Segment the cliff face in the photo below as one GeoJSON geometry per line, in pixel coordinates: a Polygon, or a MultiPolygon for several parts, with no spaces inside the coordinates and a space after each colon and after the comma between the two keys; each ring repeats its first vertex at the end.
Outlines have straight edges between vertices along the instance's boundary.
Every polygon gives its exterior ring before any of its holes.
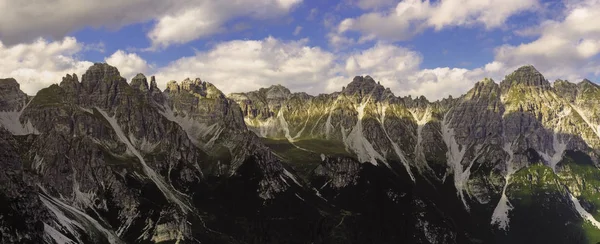
{"type": "Polygon", "coordinates": [[[169,82],[165,91],[159,91],[154,78],[139,74],[128,84],[115,67],[95,63],[82,77],[67,74],[60,83],[41,90],[35,97],[27,97],[13,79],[0,80],[0,160],[4,170],[0,175],[0,222],[1,243],[148,243],[153,242],[216,243],[474,243],[540,241],[578,243],[593,242],[600,231],[600,180],[600,87],[586,79],[578,84],[558,80],[553,86],[532,66],[521,67],[498,84],[488,79],[479,82],[463,96],[431,102],[424,98],[398,97],[370,77],[356,77],[340,92],[312,96],[305,93],[294,93],[279,84],[253,92],[225,95],[213,85],[199,79],[169,82]]]}
{"type": "MultiPolygon", "coordinates": [[[[599,190],[597,182],[586,186],[573,187],[574,168],[597,173],[600,160],[600,136],[598,122],[600,101],[599,86],[587,80],[574,84],[564,81],[557,81],[554,87],[532,66],[525,66],[508,75],[498,84],[488,78],[478,82],[475,87],[459,98],[430,102],[425,98],[397,98],[390,91],[379,85],[370,77],[357,77],[340,92],[315,96],[298,93],[286,94],[284,99],[273,100],[261,95],[264,91],[229,95],[238,103],[251,108],[245,116],[248,127],[266,140],[271,147],[284,155],[289,154],[287,161],[293,164],[314,162],[304,174],[317,175],[321,178],[337,174],[331,181],[335,187],[354,182],[347,174],[357,169],[342,160],[332,167],[331,162],[321,164],[318,156],[345,155],[362,162],[390,169],[405,179],[411,179],[418,189],[423,184],[429,184],[439,189],[452,183],[452,189],[465,211],[484,215],[492,229],[511,230],[511,216],[534,206],[530,204],[514,211],[515,206],[531,200],[522,196],[544,190],[549,195],[562,199],[562,208],[571,209],[582,202],[590,204],[586,209],[594,216],[600,216],[594,207],[600,203],[592,197],[599,190]],[[547,168],[546,175],[557,177],[555,182],[546,182],[553,187],[535,185],[528,172],[537,167],[547,168]],[[290,144],[300,150],[282,150],[279,144],[290,144]],[[252,104],[262,103],[261,109],[253,110],[252,104]],[[580,187],[587,188],[587,193],[578,193],[580,187]],[[533,184],[533,189],[523,189],[524,185],[533,184]],[[301,151],[305,156],[294,156],[301,151]],[[576,160],[577,155],[587,155],[576,160]]],[[[589,215],[579,209],[573,218],[587,218],[583,225],[599,224],[596,220],[585,217],[589,215]]],[[[520,217],[515,216],[517,229],[527,226],[520,217]]],[[[537,194],[541,203],[551,199],[537,194]]],[[[515,231],[508,234],[507,240],[521,232],[515,231]]],[[[591,176],[581,182],[596,182],[591,176]]],[[[552,208],[544,203],[539,209],[552,208]]]]}
{"type": "MultiPolygon", "coordinates": [[[[47,212],[49,217],[46,221],[38,221],[46,242],[59,242],[63,239],[85,243],[92,242],[105,243],[190,240],[196,238],[215,241],[230,237],[211,234],[203,224],[199,208],[193,203],[195,195],[208,178],[234,174],[238,168],[222,166],[231,164],[213,156],[213,147],[231,149],[221,153],[239,165],[249,160],[258,165],[256,171],[263,173],[259,178],[264,186],[255,185],[259,194],[273,198],[273,192],[283,192],[291,178],[285,174],[283,166],[266,150],[252,150],[250,140],[257,137],[246,130],[238,106],[230,102],[212,85],[197,87],[187,82],[182,83],[181,93],[167,90],[164,94],[159,91],[154,80],[148,85],[146,78],[140,74],[129,85],[116,68],[103,64],[95,64],[83,75],[81,83],[76,76],[67,75],[60,84],[43,89],[25,106],[21,100],[10,103],[20,109],[16,122],[26,121],[35,133],[15,133],[3,143],[10,143],[17,149],[6,152],[22,162],[13,162],[9,157],[5,162],[21,167],[27,177],[33,199],[44,204],[35,205],[41,211],[47,212]],[[224,135],[238,135],[238,140],[218,140],[218,136],[202,130],[203,123],[211,125],[216,121],[221,121],[217,128],[224,135]]],[[[19,204],[14,211],[29,211],[19,204]]]]}

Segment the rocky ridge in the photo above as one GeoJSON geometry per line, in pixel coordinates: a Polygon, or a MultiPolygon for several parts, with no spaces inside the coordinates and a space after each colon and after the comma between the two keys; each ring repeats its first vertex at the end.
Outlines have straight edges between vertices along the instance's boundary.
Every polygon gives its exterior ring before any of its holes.
{"type": "Polygon", "coordinates": [[[523,66],[499,83],[484,78],[463,96],[431,102],[424,97],[398,97],[370,77],[356,76],[342,91],[314,96],[304,93],[294,93],[279,84],[253,92],[225,95],[213,85],[200,79],[168,82],[165,91],[158,90],[155,78],[139,74],[128,84],[116,68],[103,64],[93,64],[79,81],[77,75],[66,75],[60,83],[41,90],[32,98],[21,92],[16,81],[9,79],[0,80],[0,162],[6,170],[0,174],[0,199],[5,203],[0,210],[0,243],[399,243],[524,243],[535,241],[554,243],[596,243],[600,232],[600,174],[600,86],[586,80],[576,84],[558,80],[552,85],[532,66],[523,66]]]}

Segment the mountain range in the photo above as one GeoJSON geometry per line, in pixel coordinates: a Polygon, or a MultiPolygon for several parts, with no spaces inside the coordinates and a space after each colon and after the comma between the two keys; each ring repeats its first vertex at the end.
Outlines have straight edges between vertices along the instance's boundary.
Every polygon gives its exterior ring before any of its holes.
{"type": "Polygon", "coordinates": [[[80,78],[73,74],[31,96],[23,93],[15,79],[0,79],[0,223],[0,243],[596,243],[600,241],[600,86],[586,79],[578,83],[560,80],[551,83],[532,66],[524,66],[509,74],[499,84],[489,78],[479,81],[464,95],[431,102],[424,97],[399,97],[369,76],[357,76],[340,91],[328,94],[293,93],[281,84],[245,93],[224,94],[212,84],[199,79],[168,82],[165,90],[160,91],[154,78],[139,74],[128,83],[114,66],[96,62],[80,78]]]}

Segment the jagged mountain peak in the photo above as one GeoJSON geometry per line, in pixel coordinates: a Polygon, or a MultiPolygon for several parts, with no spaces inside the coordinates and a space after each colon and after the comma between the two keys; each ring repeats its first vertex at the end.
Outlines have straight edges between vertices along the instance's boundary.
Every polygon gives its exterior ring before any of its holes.
{"type": "Polygon", "coordinates": [[[87,71],[84,74],[82,78],[82,82],[88,81],[95,78],[97,80],[103,78],[110,78],[114,76],[119,76],[120,78],[120,73],[117,68],[106,63],[94,63],[93,65],[89,67],[87,71]]]}
{"type": "Polygon", "coordinates": [[[291,95],[291,91],[286,87],[279,84],[275,85],[273,85],[265,89],[266,88],[263,88],[267,99],[286,98],[290,96],[291,95]]]}
{"type": "Polygon", "coordinates": [[[577,84],[577,86],[582,87],[591,87],[600,88],[600,85],[597,84],[587,79],[583,79],[582,81],[577,84]]]}
{"type": "Polygon", "coordinates": [[[413,98],[412,95],[409,95],[401,98],[406,99],[417,101],[429,103],[429,100],[423,95],[417,96],[413,98]]]}
{"type": "Polygon", "coordinates": [[[136,89],[146,92],[150,89],[149,88],[146,76],[144,74],[140,73],[138,73],[131,81],[130,86],[131,86],[136,89]]]}
{"type": "Polygon", "coordinates": [[[5,87],[15,87],[13,86],[19,87],[19,85],[17,81],[13,78],[3,78],[5,79],[0,79],[0,87],[4,88],[5,87]]]}
{"type": "Polygon", "coordinates": [[[156,82],[155,76],[151,76],[150,89],[152,91],[159,91],[159,89],[156,82]]]}
{"type": "Polygon", "coordinates": [[[125,78],[121,77],[120,73],[117,68],[106,63],[95,63],[83,74],[81,82],[81,86],[89,93],[93,93],[97,89],[101,89],[102,94],[103,93],[108,91],[108,87],[114,86],[121,86],[128,85],[125,78]]]}
{"type": "Polygon", "coordinates": [[[557,79],[554,83],[554,87],[556,88],[558,86],[568,86],[577,85],[573,83],[568,81],[568,80],[557,79]]]}
{"type": "Polygon", "coordinates": [[[342,94],[349,96],[356,95],[360,97],[365,97],[369,96],[377,101],[385,99],[387,97],[394,97],[394,96],[390,89],[387,89],[378,82],[376,82],[372,77],[367,75],[368,76],[356,76],[347,86],[342,89],[342,94]]]}
{"type": "Polygon", "coordinates": [[[359,83],[376,83],[374,79],[371,76],[367,75],[365,76],[356,76],[354,77],[352,82],[359,83]]]}
{"type": "Polygon", "coordinates": [[[506,76],[504,80],[500,83],[500,87],[501,87],[503,91],[507,90],[514,86],[519,86],[536,87],[544,89],[548,89],[552,87],[549,82],[544,77],[534,66],[530,65],[526,65],[519,68],[512,73],[506,76]]]}
{"type": "Polygon", "coordinates": [[[4,79],[0,79],[0,111],[4,110],[8,110],[13,111],[22,109],[28,99],[28,97],[25,93],[20,90],[20,86],[18,82],[13,78],[8,78],[4,79]]]}
{"type": "Polygon", "coordinates": [[[487,85],[496,84],[494,80],[491,78],[485,77],[487,78],[485,78],[477,83],[481,83],[483,85],[487,85]]]}
{"type": "Polygon", "coordinates": [[[495,99],[500,97],[500,86],[491,79],[489,78],[484,78],[484,79],[476,83],[473,88],[466,93],[464,97],[464,98],[469,100],[474,99],[488,98],[489,99],[495,99]]]}
{"type": "Polygon", "coordinates": [[[208,98],[224,98],[225,96],[218,88],[211,83],[203,81],[199,78],[192,80],[189,78],[185,78],[180,84],[176,81],[173,80],[167,83],[167,87],[165,92],[170,93],[177,93],[186,92],[198,96],[208,98]]]}
{"type": "MultiPolygon", "coordinates": [[[[164,93],[159,92],[153,76],[148,89],[147,77],[139,73],[129,84],[108,65],[101,64],[86,73],[85,82],[95,86],[91,93],[85,91],[75,75],[66,75],[60,84],[44,89],[21,112],[1,102],[9,100],[25,105],[22,99],[0,95],[0,126],[11,126],[14,138],[0,129],[0,154],[7,155],[4,166],[13,166],[21,159],[24,170],[15,177],[0,176],[0,186],[21,190],[24,179],[48,190],[26,189],[39,204],[25,205],[21,191],[12,191],[9,200],[20,199],[19,205],[8,207],[20,218],[28,218],[44,240],[56,237],[70,243],[106,243],[104,236],[134,243],[198,240],[208,243],[223,243],[204,236],[203,227],[243,240],[278,238],[293,233],[299,236],[313,236],[307,230],[295,228],[322,220],[327,225],[315,231],[342,238],[340,242],[351,241],[357,230],[376,229],[365,237],[380,236],[383,230],[395,239],[377,239],[376,243],[470,243],[471,237],[481,243],[498,243],[496,226],[502,229],[501,238],[520,235],[519,231],[542,222],[553,224],[529,236],[542,237],[568,223],[573,229],[558,233],[545,241],[573,234],[584,237],[579,228],[583,217],[599,214],[594,196],[597,192],[598,139],[596,131],[600,131],[596,97],[597,86],[586,80],[579,85],[557,80],[554,89],[542,93],[528,85],[540,77],[530,68],[519,69],[508,78],[509,92],[515,98],[508,103],[499,99],[501,86],[490,79],[482,79],[464,96],[431,102],[424,96],[395,98],[391,92],[370,77],[356,77],[343,92],[313,96],[301,92],[291,94],[284,86],[276,85],[250,92],[230,94],[230,99],[203,99],[221,93],[213,84],[197,79],[169,82],[164,93]],[[576,91],[573,104],[564,103],[561,87],[576,91]],[[255,228],[245,215],[274,227],[265,234],[262,224],[255,228]],[[26,215],[30,210],[49,212],[36,219],[26,215]],[[407,240],[395,234],[398,230],[420,237],[407,240]],[[251,227],[242,233],[221,226],[251,227]],[[264,220],[254,216],[256,212],[271,213],[264,220]],[[383,221],[378,213],[380,206],[385,206],[383,221]],[[564,190],[568,195],[553,193],[555,188],[564,190]],[[74,94],[63,87],[76,87],[74,94]],[[11,108],[1,117],[5,105],[11,108]]],[[[11,226],[0,212],[0,233],[11,226]]],[[[295,242],[337,242],[330,239],[318,240],[307,238],[295,242]]],[[[0,80],[0,86],[15,87],[16,82],[0,80]]],[[[582,243],[566,237],[557,243],[582,243]]]]}
{"type": "Polygon", "coordinates": [[[556,93],[565,98],[569,101],[572,102],[576,99],[577,93],[577,84],[569,82],[570,81],[564,80],[559,79],[554,82],[553,86],[556,92],[556,93]]]}
{"type": "Polygon", "coordinates": [[[352,92],[358,89],[365,88],[372,88],[378,85],[372,77],[367,75],[368,76],[355,76],[351,82],[345,87],[344,91],[351,92],[352,92]]]}

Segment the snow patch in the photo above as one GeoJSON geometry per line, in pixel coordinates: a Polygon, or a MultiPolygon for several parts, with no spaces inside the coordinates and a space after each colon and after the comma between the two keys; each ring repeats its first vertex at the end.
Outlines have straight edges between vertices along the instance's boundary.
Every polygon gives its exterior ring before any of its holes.
{"type": "Polygon", "coordinates": [[[129,140],[122,130],[117,121],[114,117],[109,117],[107,113],[99,108],[96,108],[103,117],[108,121],[115,132],[118,138],[127,146],[128,150],[136,156],[139,160],[143,167],[144,172],[156,185],[168,200],[174,203],[184,212],[191,211],[191,209],[173,192],[171,190],[155,171],[148,166],[142,156],[129,140]]]}
{"type": "Polygon", "coordinates": [[[555,173],[556,171],[556,166],[561,160],[565,151],[567,148],[567,143],[560,141],[558,137],[555,132],[553,139],[553,145],[554,155],[553,153],[551,157],[549,154],[542,152],[538,153],[545,159],[543,160],[547,161],[550,167],[555,173]]]}
{"type": "Polygon", "coordinates": [[[64,214],[57,205],[53,204],[50,199],[40,194],[40,199],[49,211],[54,214],[56,218],[54,219],[57,225],[59,225],[66,229],[70,233],[77,238],[79,244],[83,242],[79,238],[79,231],[85,230],[82,224],[76,221],[71,219],[64,214]]]}
{"type": "Polygon", "coordinates": [[[88,108],[83,108],[85,107],[78,106],[80,110],[81,110],[87,113],[92,114],[93,114],[93,110],[88,108]]]}
{"type": "Polygon", "coordinates": [[[290,144],[299,149],[305,151],[309,151],[310,153],[310,150],[305,149],[298,146],[294,144],[296,137],[297,139],[299,135],[298,135],[295,137],[291,137],[290,133],[289,126],[283,115],[283,109],[280,109],[278,113],[277,118],[278,119],[283,131],[284,131],[285,138],[287,139],[290,144]]]}
{"type": "Polygon", "coordinates": [[[384,104],[381,108],[379,121],[384,132],[387,138],[391,143],[394,151],[401,161],[410,177],[413,182],[417,182],[412,172],[407,158],[396,142],[394,142],[387,131],[385,127],[385,116],[387,108],[384,104]]]}
{"type": "Polygon", "coordinates": [[[295,139],[291,137],[290,133],[289,126],[283,115],[283,109],[280,109],[277,115],[277,119],[279,120],[279,124],[280,123],[285,136],[288,141],[293,144],[294,140],[295,139]]]}
{"type": "Polygon", "coordinates": [[[586,115],[581,108],[573,104],[571,104],[571,106],[582,118],[590,128],[597,136],[599,139],[600,137],[600,125],[596,125],[593,123],[591,121],[586,115]]]}
{"type": "Polygon", "coordinates": [[[286,176],[294,181],[294,183],[300,186],[301,186],[301,185],[294,175],[289,172],[288,170],[284,169],[283,170],[283,171],[286,176]]]}
{"type": "Polygon", "coordinates": [[[45,206],[56,216],[57,225],[58,224],[64,227],[78,239],[78,243],[84,243],[79,238],[79,233],[76,229],[89,233],[89,229],[84,228],[84,225],[89,228],[93,228],[102,233],[107,239],[109,243],[113,244],[122,243],[122,242],[116,234],[105,228],[97,221],[90,216],[56,198],[48,196],[44,194],[40,194],[40,199],[45,206]],[[65,213],[73,216],[78,219],[76,220],[67,217],[65,213]]]}
{"type": "Polygon", "coordinates": [[[464,197],[464,188],[467,184],[468,179],[470,175],[470,168],[474,161],[477,157],[473,160],[466,170],[463,170],[462,162],[467,149],[466,147],[462,147],[457,142],[455,138],[455,134],[454,129],[450,128],[450,122],[447,117],[449,112],[444,116],[441,124],[442,134],[444,141],[448,148],[446,155],[448,160],[447,161],[449,166],[453,171],[454,181],[457,193],[466,209],[469,210],[469,207],[464,197]]]}
{"type": "Polygon", "coordinates": [[[8,130],[12,135],[17,135],[40,134],[38,130],[34,128],[32,124],[29,120],[23,125],[20,121],[20,117],[22,113],[22,109],[21,111],[4,111],[0,112],[0,126],[8,130]]]}
{"type": "MultiPolygon", "coordinates": [[[[356,153],[358,158],[360,162],[370,162],[374,165],[378,165],[377,160],[378,159],[386,163],[386,160],[375,150],[373,146],[364,136],[363,131],[362,120],[365,114],[364,110],[370,99],[367,99],[367,101],[362,103],[357,107],[355,107],[358,114],[358,119],[356,124],[348,135],[343,138],[344,143],[346,147],[356,153]]],[[[342,133],[344,136],[344,130],[342,126],[342,133]]]]}
{"type": "Polygon", "coordinates": [[[174,122],[181,126],[186,133],[189,139],[197,146],[206,149],[212,146],[223,130],[218,123],[210,125],[205,124],[197,121],[190,116],[175,116],[175,112],[166,104],[161,107],[163,107],[163,111],[160,111],[161,114],[170,121],[174,122]],[[198,138],[206,139],[209,135],[212,135],[210,139],[205,143],[201,143],[198,138]]]}
{"type": "Polygon", "coordinates": [[[43,159],[44,161],[43,157],[40,156],[36,153],[33,160],[32,165],[31,167],[37,172],[43,172],[44,168],[43,159]]]}
{"type": "Polygon", "coordinates": [[[295,195],[296,197],[304,202],[306,202],[304,198],[300,197],[301,196],[297,193],[295,193],[295,195]]]}
{"type": "Polygon", "coordinates": [[[311,117],[310,118],[311,113],[311,109],[309,108],[307,115],[307,118],[303,126],[292,139],[295,141],[296,139],[300,138],[300,137],[305,129],[306,129],[307,124],[311,117]]]}
{"type": "Polygon", "coordinates": [[[75,244],[75,242],[58,231],[51,226],[45,223],[44,224],[44,238],[48,243],[52,243],[52,241],[57,244],[75,244]]]}
{"type": "Polygon", "coordinates": [[[246,125],[247,125],[249,129],[259,136],[259,137],[266,138],[270,135],[274,135],[277,134],[277,121],[276,119],[271,117],[264,121],[257,120],[257,119],[253,120],[245,116],[244,121],[246,125]]]}
{"type": "Polygon", "coordinates": [[[147,153],[151,152],[158,146],[159,142],[154,143],[150,142],[145,138],[142,138],[140,141],[131,134],[130,133],[128,138],[135,147],[140,149],[142,152],[146,152],[147,153]]]}
{"type": "Polygon", "coordinates": [[[326,156],[322,153],[320,155],[322,161],[325,161],[326,160],[326,156]]]}
{"type": "Polygon", "coordinates": [[[570,193],[569,194],[570,198],[574,205],[577,211],[584,220],[588,221],[594,226],[598,229],[600,229],[600,222],[597,221],[593,216],[593,215],[586,211],[581,205],[578,199],[575,197],[570,193]]]}
{"type": "Polygon", "coordinates": [[[333,104],[328,110],[328,117],[326,121],[325,127],[325,131],[326,139],[330,139],[330,134],[333,128],[333,126],[331,122],[332,116],[332,114],[340,98],[341,97],[337,97],[333,104]]]}
{"type": "Polygon", "coordinates": [[[419,119],[416,113],[412,111],[409,110],[409,111],[415,120],[417,124],[417,142],[415,148],[415,154],[419,157],[424,157],[423,153],[422,145],[421,145],[423,140],[422,135],[422,131],[424,127],[431,119],[432,114],[429,106],[427,106],[426,110],[424,115],[419,119]]]}
{"type": "Polygon", "coordinates": [[[505,184],[502,191],[502,195],[493,213],[491,221],[491,225],[497,225],[499,229],[507,230],[509,226],[509,219],[508,214],[513,208],[508,199],[506,194],[506,190],[510,182],[511,176],[516,170],[513,163],[514,155],[511,143],[506,143],[503,148],[505,152],[507,152],[509,156],[509,160],[507,161],[506,168],[505,184]]]}
{"type": "Polygon", "coordinates": [[[125,222],[118,228],[116,233],[117,233],[118,236],[122,236],[125,231],[131,226],[133,222],[136,218],[139,215],[137,214],[133,216],[130,216],[126,217],[125,222]]]}

